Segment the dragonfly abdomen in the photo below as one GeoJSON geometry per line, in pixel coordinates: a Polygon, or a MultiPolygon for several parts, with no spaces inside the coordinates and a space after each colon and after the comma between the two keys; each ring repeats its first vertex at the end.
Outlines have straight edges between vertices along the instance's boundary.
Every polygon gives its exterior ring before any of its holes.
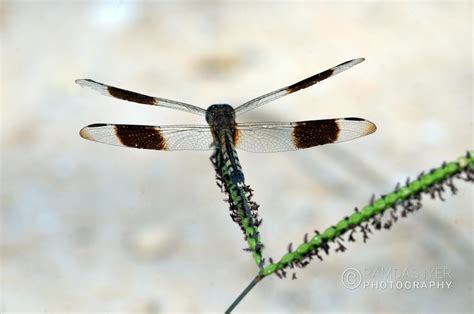
{"type": "Polygon", "coordinates": [[[238,186],[243,186],[245,181],[244,175],[239,161],[238,156],[233,144],[231,135],[229,136],[228,132],[222,132],[219,137],[221,154],[223,159],[222,161],[225,165],[228,170],[228,173],[231,181],[238,186]]]}

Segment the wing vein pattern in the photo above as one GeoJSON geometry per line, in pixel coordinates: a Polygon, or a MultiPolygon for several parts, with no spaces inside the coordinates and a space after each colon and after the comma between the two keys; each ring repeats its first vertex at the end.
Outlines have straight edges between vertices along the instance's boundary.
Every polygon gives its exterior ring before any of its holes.
{"type": "Polygon", "coordinates": [[[290,122],[247,123],[241,123],[237,124],[236,148],[252,152],[277,152],[297,150],[326,144],[343,142],[367,135],[373,133],[376,129],[375,125],[370,121],[359,118],[340,118],[336,119],[331,119],[290,122]]]}
{"type": "Polygon", "coordinates": [[[93,124],[84,128],[80,131],[80,135],[84,138],[93,141],[116,146],[123,146],[143,149],[166,150],[208,150],[212,149],[213,141],[213,137],[209,126],[202,125],[179,125],[161,126],[139,125],[117,124],[93,124]]]}
{"type": "Polygon", "coordinates": [[[364,58],[358,58],[356,59],[350,60],[342,63],[329,69],[314,75],[291,85],[281,88],[258,97],[251,100],[241,105],[234,110],[237,116],[277,99],[313,85],[319,82],[331,77],[348,69],[364,61],[364,58]]]}
{"type": "Polygon", "coordinates": [[[200,115],[205,117],[206,110],[202,108],[189,104],[163,98],[154,97],[143,94],[100,83],[90,79],[79,79],[74,82],[83,87],[87,87],[93,89],[101,94],[119,99],[137,103],[156,106],[160,106],[172,109],[179,110],[200,115]]]}

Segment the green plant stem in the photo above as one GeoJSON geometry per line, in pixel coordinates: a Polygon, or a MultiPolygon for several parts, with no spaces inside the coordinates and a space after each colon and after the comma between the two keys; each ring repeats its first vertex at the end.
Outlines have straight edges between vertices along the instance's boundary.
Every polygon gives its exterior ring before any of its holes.
{"type": "Polygon", "coordinates": [[[264,276],[261,276],[260,274],[256,276],[250,283],[241,293],[229,307],[225,312],[227,314],[231,313],[233,310],[240,302],[253,288],[256,284],[264,278],[264,276]]]}
{"type": "MultiPolygon", "coordinates": [[[[275,263],[271,262],[258,272],[259,273],[224,313],[230,313],[252,289],[262,279],[272,274],[285,277],[285,268],[294,266],[303,267],[309,263],[313,256],[320,257],[317,252],[321,249],[328,252],[328,242],[336,242],[346,232],[360,228],[364,234],[364,242],[367,238],[366,232],[369,228],[368,223],[370,219],[376,230],[384,226],[387,230],[398,217],[394,217],[398,205],[402,210],[402,216],[421,208],[421,193],[429,194],[433,198],[443,199],[442,194],[447,187],[455,195],[456,189],[452,182],[453,178],[459,178],[469,182],[474,182],[474,151],[470,151],[464,156],[459,157],[456,161],[445,163],[425,174],[420,174],[417,179],[411,182],[408,179],[404,187],[397,186],[394,191],[377,199],[373,197],[370,203],[351,215],[341,220],[336,224],[328,228],[322,233],[318,233],[308,241],[305,236],[305,241],[299,245],[294,251],[290,250],[275,263]],[[387,209],[392,209],[391,216],[392,220],[388,226],[381,224],[381,217],[387,209]],[[461,177],[464,172],[465,177],[461,177]]],[[[353,237],[351,233],[349,240],[353,237]]]]}

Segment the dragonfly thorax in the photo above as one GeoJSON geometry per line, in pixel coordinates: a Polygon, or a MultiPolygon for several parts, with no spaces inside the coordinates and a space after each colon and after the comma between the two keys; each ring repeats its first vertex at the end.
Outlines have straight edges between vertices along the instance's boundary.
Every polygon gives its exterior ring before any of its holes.
{"type": "Polygon", "coordinates": [[[227,104],[214,104],[209,106],[206,112],[206,120],[209,125],[215,127],[235,127],[235,112],[233,107],[227,104]]]}

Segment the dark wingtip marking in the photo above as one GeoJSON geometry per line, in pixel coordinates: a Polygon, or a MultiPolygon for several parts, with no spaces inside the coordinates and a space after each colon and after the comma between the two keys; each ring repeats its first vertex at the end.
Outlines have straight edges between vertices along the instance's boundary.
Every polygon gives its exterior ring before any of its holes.
{"type": "Polygon", "coordinates": [[[108,125],[109,124],[101,123],[95,123],[97,124],[93,124],[86,126],[90,128],[99,127],[103,127],[108,125]]]}
{"type": "Polygon", "coordinates": [[[348,118],[344,118],[344,120],[355,121],[366,121],[365,119],[356,117],[346,117],[348,118]]]}
{"type": "Polygon", "coordinates": [[[149,96],[130,91],[125,90],[118,88],[110,86],[108,86],[107,89],[110,95],[116,98],[128,101],[145,104],[153,105],[157,104],[154,98],[149,96]]]}
{"type": "Polygon", "coordinates": [[[118,125],[114,127],[116,135],[120,141],[124,146],[144,149],[163,150],[167,150],[167,145],[166,140],[163,136],[159,130],[154,127],[146,126],[140,126],[118,125]]]}
{"type": "Polygon", "coordinates": [[[355,59],[354,59],[344,62],[339,65],[338,66],[338,67],[343,66],[347,64],[352,63],[356,61],[358,62],[356,64],[360,63],[366,60],[364,59],[366,58],[357,58],[355,59]]]}
{"type": "Polygon", "coordinates": [[[338,138],[339,131],[339,127],[337,123],[334,119],[327,119],[329,120],[306,121],[302,122],[298,122],[295,126],[293,130],[293,142],[296,147],[301,149],[335,142],[338,138]]]}
{"type": "Polygon", "coordinates": [[[318,82],[328,78],[329,77],[333,74],[334,70],[333,69],[329,69],[327,70],[310,77],[303,80],[292,85],[287,88],[288,92],[291,93],[298,91],[298,90],[306,88],[313,85],[318,82]]]}
{"type": "MultiPolygon", "coordinates": [[[[103,84],[98,82],[91,79],[77,79],[76,78],[75,83],[81,86],[82,87],[84,87],[85,83],[91,83],[95,84],[100,85],[102,86],[103,84]]],[[[89,87],[91,87],[90,85],[89,87]]]]}

